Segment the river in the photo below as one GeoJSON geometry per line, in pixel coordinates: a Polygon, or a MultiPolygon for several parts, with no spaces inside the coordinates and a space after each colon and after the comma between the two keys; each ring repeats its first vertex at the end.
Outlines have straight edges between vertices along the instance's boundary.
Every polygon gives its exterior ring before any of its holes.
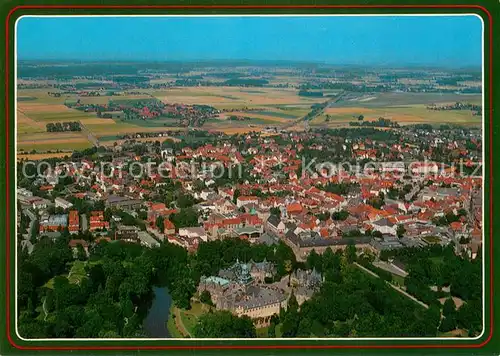
{"type": "Polygon", "coordinates": [[[153,287],[154,299],[151,307],[148,312],[143,324],[145,330],[149,337],[156,338],[172,338],[167,328],[166,323],[169,317],[169,311],[172,301],[171,297],[167,288],[165,287],[153,287]]]}

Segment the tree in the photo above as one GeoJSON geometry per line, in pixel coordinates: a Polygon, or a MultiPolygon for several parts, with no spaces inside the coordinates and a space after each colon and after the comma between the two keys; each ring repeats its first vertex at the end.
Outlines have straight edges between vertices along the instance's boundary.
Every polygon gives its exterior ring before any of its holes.
{"type": "Polygon", "coordinates": [[[287,304],[287,308],[286,312],[289,313],[296,313],[298,310],[299,306],[296,298],[293,292],[294,291],[292,291],[287,304]]]}
{"type": "Polygon", "coordinates": [[[315,269],[319,272],[321,273],[322,271],[322,260],[321,256],[317,254],[315,250],[313,248],[309,254],[306,261],[306,265],[308,269],[315,269]]]}
{"type": "Polygon", "coordinates": [[[233,203],[236,204],[237,202],[238,197],[241,196],[241,193],[239,189],[235,189],[233,195],[233,203]]]}
{"type": "Polygon", "coordinates": [[[404,235],[406,231],[405,227],[401,224],[400,223],[397,227],[397,236],[400,238],[402,238],[404,235]]]}
{"type": "Polygon", "coordinates": [[[81,244],[77,244],[77,259],[81,261],[85,261],[87,258],[87,254],[84,248],[81,244]]]}
{"type": "Polygon", "coordinates": [[[312,321],[308,318],[303,318],[299,323],[296,336],[299,337],[309,337],[311,336],[312,328],[312,321]]]}
{"type": "Polygon", "coordinates": [[[201,338],[252,338],[256,337],[256,331],[252,321],[248,316],[239,317],[234,315],[231,312],[223,310],[225,311],[218,311],[202,315],[199,319],[193,330],[194,336],[201,338]]]}
{"type": "Polygon", "coordinates": [[[281,212],[279,208],[277,207],[272,207],[270,210],[271,215],[274,215],[281,216],[281,212]]]}
{"type": "Polygon", "coordinates": [[[37,220],[35,220],[32,225],[32,228],[30,232],[30,242],[35,243],[37,239],[39,232],[39,221],[37,220]]]}
{"type": "Polygon", "coordinates": [[[192,208],[180,209],[179,213],[171,214],[170,219],[177,229],[185,227],[189,227],[198,226],[198,220],[199,216],[197,212],[192,208]]]}
{"type": "Polygon", "coordinates": [[[457,324],[456,318],[454,315],[450,315],[450,316],[443,318],[440,325],[439,330],[442,332],[446,332],[451,331],[455,329],[457,324]]]}
{"type": "Polygon", "coordinates": [[[182,193],[178,196],[177,201],[177,205],[182,209],[192,207],[195,203],[194,197],[188,194],[184,194],[182,193]]]}
{"type": "Polygon", "coordinates": [[[212,301],[210,292],[208,290],[204,290],[200,295],[200,301],[205,304],[212,306],[214,305],[212,301]]]}
{"type": "Polygon", "coordinates": [[[341,210],[340,212],[336,212],[332,213],[332,216],[331,216],[333,220],[346,220],[349,215],[349,212],[345,210],[341,210]]]}
{"type": "Polygon", "coordinates": [[[443,307],[443,315],[446,317],[450,316],[454,316],[456,312],[456,309],[455,304],[452,298],[451,297],[446,299],[444,304],[443,307]]]}
{"type": "Polygon", "coordinates": [[[162,232],[164,231],[164,217],[160,215],[160,216],[157,217],[155,223],[156,226],[159,231],[162,232]]]}
{"type": "Polygon", "coordinates": [[[282,324],[281,327],[282,336],[285,337],[293,337],[297,336],[297,331],[299,324],[300,320],[300,316],[298,312],[296,311],[290,310],[289,312],[288,308],[282,324]]]}
{"type": "Polygon", "coordinates": [[[364,119],[364,115],[359,115],[358,117],[358,121],[362,121],[364,119]]]}
{"type": "Polygon", "coordinates": [[[285,260],[284,264],[285,268],[285,270],[287,273],[289,277],[289,279],[288,284],[290,284],[291,277],[291,273],[293,268],[292,261],[290,260],[285,260]]]}
{"type": "Polygon", "coordinates": [[[474,336],[482,331],[482,307],[480,299],[475,299],[465,303],[458,309],[457,314],[457,323],[459,327],[464,329],[468,329],[470,335],[474,336]]]}
{"type": "Polygon", "coordinates": [[[350,244],[346,246],[345,251],[345,256],[348,263],[353,263],[356,259],[356,249],[355,245],[352,245],[350,244]]]}
{"type": "Polygon", "coordinates": [[[275,324],[271,322],[271,324],[269,326],[268,331],[268,335],[266,335],[270,338],[275,338],[276,336],[276,324],[275,324]]]}

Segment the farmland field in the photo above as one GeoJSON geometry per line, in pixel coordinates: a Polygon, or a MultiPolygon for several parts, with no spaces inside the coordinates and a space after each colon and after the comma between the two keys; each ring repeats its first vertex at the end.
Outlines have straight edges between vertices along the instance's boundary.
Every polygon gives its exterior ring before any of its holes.
{"type": "Polygon", "coordinates": [[[255,108],[265,108],[267,104],[281,105],[308,104],[308,106],[317,103],[325,101],[325,98],[313,98],[301,97],[297,95],[297,90],[285,88],[281,89],[271,88],[260,88],[256,90],[241,89],[236,87],[184,87],[180,88],[174,88],[162,91],[156,91],[152,93],[156,97],[166,103],[174,103],[211,105],[219,109],[244,108],[242,107],[255,108]]]}
{"type": "Polygon", "coordinates": [[[454,94],[446,93],[403,93],[393,92],[391,93],[381,93],[361,95],[357,95],[353,98],[348,98],[337,103],[335,106],[355,106],[353,107],[360,106],[370,108],[375,107],[400,106],[414,105],[418,104],[427,105],[434,103],[436,104],[447,103],[454,103],[459,101],[466,102],[473,104],[481,104],[481,95],[454,94]]]}
{"type": "Polygon", "coordinates": [[[311,125],[321,125],[336,126],[339,124],[349,124],[349,122],[358,121],[358,116],[363,115],[365,121],[374,121],[381,117],[387,118],[397,122],[401,125],[421,123],[432,124],[451,124],[480,125],[482,121],[481,116],[474,116],[471,110],[452,110],[442,111],[428,110],[424,104],[412,104],[414,105],[402,106],[373,107],[369,108],[356,106],[357,107],[341,107],[327,108],[324,115],[320,115],[311,122],[311,125]],[[329,115],[329,122],[326,121],[326,115],[329,115]]]}
{"type": "MultiPolygon", "coordinates": [[[[220,131],[230,134],[259,131],[268,126],[278,127],[305,116],[309,113],[313,104],[325,102],[329,98],[300,96],[296,88],[277,88],[263,87],[253,88],[216,86],[210,87],[176,87],[161,89],[140,89],[113,96],[83,96],[63,94],[59,97],[49,95],[49,89],[22,89],[18,91],[17,114],[17,126],[18,148],[30,152],[34,150],[39,154],[47,151],[80,149],[92,146],[85,132],[63,133],[46,132],[46,124],[51,122],[80,121],[88,131],[107,145],[113,143],[121,135],[143,132],[160,132],[170,130],[182,130],[176,118],[158,118],[147,120],[124,121],[117,119],[98,118],[94,112],[85,112],[69,108],[63,104],[68,100],[75,102],[79,99],[82,104],[106,104],[111,100],[117,103],[123,102],[136,103],[141,101],[158,100],[171,104],[197,105],[209,105],[223,111],[218,118],[206,120],[203,128],[207,130],[220,131]],[[242,121],[228,120],[229,116],[240,116],[250,118],[242,121]]],[[[480,125],[481,116],[473,116],[470,110],[431,111],[425,107],[430,104],[454,103],[458,101],[474,104],[481,104],[481,95],[469,95],[426,93],[392,93],[350,93],[338,102],[327,108],[310,122],[311,127],[338,127],[347,126],[362,114],[365,121],[373,121],[381,117],[388,118],[401,124],[427,123],[431,124],[452,123],[468,125],[480,125]]],[[[324,95],[334,95],[340,92],[335,90],[325,90],[324,95]]],[[[294,128],[298,130],[304,129],[302,124],[294,128]]]]}

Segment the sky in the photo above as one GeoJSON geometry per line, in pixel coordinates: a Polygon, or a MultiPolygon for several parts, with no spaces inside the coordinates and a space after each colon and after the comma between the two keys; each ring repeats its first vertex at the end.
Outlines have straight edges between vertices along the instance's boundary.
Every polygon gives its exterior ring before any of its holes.
{"type": "Polygon", "coordinates": [[[458,67],[481,66],[482,22],[477,16],[389,16],[375,17],[359,16],[231,17],[23,17],[17,23],[17,51],[19,60],[68,60],[97,61],[101,60],[124,61],[187,61],[224,59],[277,60],[316,62],[344,65],[420,65],[444,67],[458,67]]]}

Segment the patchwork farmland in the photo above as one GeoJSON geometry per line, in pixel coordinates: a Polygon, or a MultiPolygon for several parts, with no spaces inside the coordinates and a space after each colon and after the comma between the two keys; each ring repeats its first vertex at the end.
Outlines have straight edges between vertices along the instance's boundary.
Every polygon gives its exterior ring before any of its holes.
{"type": "MultiPolygon", "coordinates": [[[[429,110],[428,105],[445,105],[460,103],[481,106],[481,97],[474,74],[467,75],[472,79],[453,89],[436,84],[434,89],[419,90],[419,82],[403,78],[394,85],[398,90],[403,82],[406,91],[390,90],[390,85],[383,84],[384,90],[379,90],[378,78],[384,76],[383,72],[373,72],[367,81],[351,79],[332,82],[326,69],[319,76],[297,68],[276,68],[272,70],[255,67],[236,67],[225,73],[218,68],[197,68],[185,73],[169,72],[151,75],[148,81],[137,82],[136,77],[128,75],[117,81],[112,78],[93,77],[69,79],[19,78],[17,97],[17,148],[19,152],[34,154],[57,154],[90,147],[98,141],[105,146],[131,138],[143,140],[158,139],[161,132],[183,130],[189,127],[210,131],[219,131],[232,134],[284,128],[295,131],[310,127],[344,127],[358,121],[366,124],[384,118],[402,125],[417,124],[452,124],[480,126],[482,116],[471,110],[429,110]],[[75,132],[48,132],[47,124],[77,122],[86,130],[75,132]],[[262,74],[252,76],[247,74],[255,71],[262,74]]],[[[50,73],[50,66],[40,71],[50,73]]]]}

